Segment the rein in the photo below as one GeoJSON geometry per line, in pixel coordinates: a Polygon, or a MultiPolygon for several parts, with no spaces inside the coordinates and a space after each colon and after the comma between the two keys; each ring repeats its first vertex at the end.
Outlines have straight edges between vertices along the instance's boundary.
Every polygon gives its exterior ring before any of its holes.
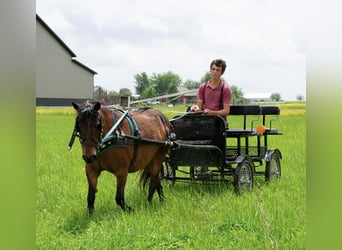
{"type": "MultiPolygon", "coordinates": [[[[131,140],[136,141],[143,143],[158,144],[164,145],[168,147],[178,147],[178,144],[176,142],[167,140],[168,141],[163,141],[150,139],[138,137],[136,136],[125,135],[123,136],[129,139],[133,139],[131,140]]],[[[174,136],[173,134],[172,136],[174,136]]]]}

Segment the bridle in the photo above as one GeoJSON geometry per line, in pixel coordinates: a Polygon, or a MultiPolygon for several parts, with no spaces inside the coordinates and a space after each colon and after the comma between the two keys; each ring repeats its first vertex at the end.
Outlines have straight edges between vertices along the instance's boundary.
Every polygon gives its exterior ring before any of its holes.
{"type": "Polygon", "coordinates": [[[102,142],[103,126],[102,118],[101,117],[99,111],[93,109],[90,104],[88,104],[78,112],[78,114],[76,118],[75,125],[72,136],[69,143],[69,151],[72,147],[73,143],[75,139],[75,137],[78,137],[80,142],[81,146],[96,147],[96,149],[98,149],[102,142]],[[87,129],[88,135],[91,134],[91,129],[90,125],[91,121],[94,116],[95,116],[98,121],[98,132],[99,130],[98,136],[96,139],[92,137],[82,137],[80,134],[80,125],[79,127],[80,120],[83,120],[85,116],[86,117],[87,129]]]}

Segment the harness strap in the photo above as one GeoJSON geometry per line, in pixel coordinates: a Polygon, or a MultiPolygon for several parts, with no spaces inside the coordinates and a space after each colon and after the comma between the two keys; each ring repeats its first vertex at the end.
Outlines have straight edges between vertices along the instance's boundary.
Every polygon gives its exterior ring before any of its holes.
{"type": "Polygon", "coordinates": [[[116,122],[115,124],[114,122],[114,126],[110,129],[102,140],[102,142],[106,141],[117,128],[125,117],[127,116],[128,112],[128,110],[126,110],[123,114],[116,122]]]}
{"type": "Polygon", "coordinates": [[[135,119],[134,120],[131,116],[127,116],[129,117],[128,121],[130,125],[131,131],[131,135],[134,136],[138,137],[138,140],[134,140],[134,146],[133,155],[130,164],[131,167],[135,166],[136,164],[137,155],[138,145],[141,140],[141,134],[137,123],[135,119]]]}
{"type": "Polygon", "coordinates": [[[97,154],[101,154],[107,150],[113,147],[124,147],[130,144],[134,144],[134,148],[133,157],[132,161],[135,161],[137,153],[137,140],[132,143],[128,143],[126,136],[123,132],[121,127],[120,126],[121,122],[126,118],[128,122],[130,127],[131,135],[132,136],[141,138],[139,128],[137,123],[128,113],[129,110],[124,111],[119,109],[116,109],[123,115],[119,118],[116,117],[112,111],[112,117],[114,124],[113,126],[102,140],[101,144],[98,150],[97,154]],[[112,134],[115,132],[115,135],[112,134]]]}
{"type": "Polygon", "coordinates": [[[77,130],[75,126],[74,129],[68,145],[68,150],[70,151],[71,150],[75,139],[77,135],[77,130]]]}

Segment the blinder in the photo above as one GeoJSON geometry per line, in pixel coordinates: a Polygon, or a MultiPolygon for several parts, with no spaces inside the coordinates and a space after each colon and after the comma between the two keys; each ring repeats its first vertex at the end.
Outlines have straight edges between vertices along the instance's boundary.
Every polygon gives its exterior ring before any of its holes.
{"type": "Polygon", "coordinates": [[[86,107],[78,112],[78,116],[76,118],[74,129],[69,143],[68,146],[69,152],[71,149],[73,144],[76,137],[78,137],[81,145],[84,146],[93,146],[97,148],[95,149],[98,149],[100,145],[102,140],[103,126],[102,120],[98,111],[93,109],[89,106],[87,105],[86,107]],[[82,121],[86,115],[86,126],[87,124],[89,135],[91,131],[90,123],[92,117],[96,116],[98,120],[97,130],[99,131],[98,138],[96,139],[92,137],[81,137],[80,132],[80,128],[79,124],[81,119],[82,121]],[[85,144],[86,141],[87,143],[85,144]]]}

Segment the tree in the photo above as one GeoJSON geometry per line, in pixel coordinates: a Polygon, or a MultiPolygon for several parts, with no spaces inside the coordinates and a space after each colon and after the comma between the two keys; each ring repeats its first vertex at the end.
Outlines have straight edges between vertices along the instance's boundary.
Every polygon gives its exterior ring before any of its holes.
{"type": "Polygon", "coordinates": [[[162,74],[156,74],[154,73],[150,79],[152,85],[156,91],[156,94],[168,94],[177,93],[177,87],[181,85],[182,81],[182,80],[179,75],[175,74],[170,71],[169,72],[162,74]]]}
{"type": "Polygon", "coordinates": [[[238,104],[243,103],[243,95],[244,95],[242,91],[242,89],[237,86],[233,85],[229,86],[231,87],[232,93],[232,103],[234,104],[238,104]]]}
{"type": "Polygon", "coordinates": [[[201,83],[206,82],[211,78],[211,75],[209,71],[207,71],[203,77],[202,77],[200,81],[201,83]]]}
{"type": "Polygon", "coordinates": [[[190,80],[186,80],[183,84],[183,86],[190,90],[193,89],[197,89],[199,87],[200,83],[200,82],[195,81],[188,79],[190,80]]]}
{"type": "Polygon", "coordinates": [[[121,88],[119,92],[120,95],[123,96],[131,96],[132,95],[131,91],[127,88],[121,88]]]}
{"type": "Polygon", "coordinates": [[[119,101],[119,96],[120,96],[118,92],[114,91],[109,91],[108,95],[107,96],[107,103],[110,104],[115,104],[119,103],[120,99],[119,101]]]}
{"type": "Polygon", "coordinates": [[[151,97],[155,95],[156,94],[156,90],[151,86],[150,86],[146,88],[145,88],[141,95],[141,96],[146,97],[151,97]]]}
{"type": "Polygon", "coordinates": [[[141,72],[143,73],[137,74],[134,76],[136,85],[135,86],[136,93],[144,97],[143,93],[145,90],[147,88],[151,86],[151,83],[148,76],[147,76],[146,72],[141,72]]]}
{"type": "Polygon", "coordinates": [[[279,101],[281,100],[281,95],[278,93],[272,93],[270,97],[272,100],[279,101]]]}
{"type": "Polygon", "coordinates": [[[100,86],[98,85],[94,87],[94,90],[93,97],[95,101],[107,102],[107,90],[104,89],[100,86]]]}
{"type": "Polygon", "coordinates": [[[299,101],[303,101],[304,100],[304,96],[300,94],[298,95],[297,96],[297,100],[299,101]]]}

